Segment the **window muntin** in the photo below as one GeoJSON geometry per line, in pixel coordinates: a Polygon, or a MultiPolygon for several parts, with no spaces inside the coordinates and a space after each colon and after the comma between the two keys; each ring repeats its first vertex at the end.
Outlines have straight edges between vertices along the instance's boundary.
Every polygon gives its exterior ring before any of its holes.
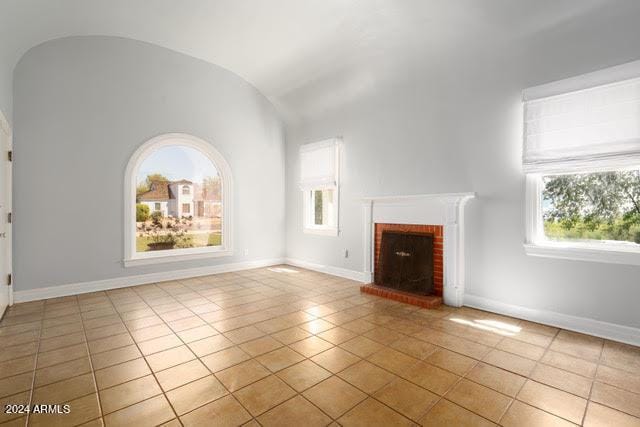
{"type": "Polygon", "coordinates": [[[640,167],[633,169],[619,169],[607,171],[577,173],[554,175],[542,175],[540,188],[543,236],[546,241],[585,244],[601,243],[619,245],[623,244],[640,250],[640,167]]]}

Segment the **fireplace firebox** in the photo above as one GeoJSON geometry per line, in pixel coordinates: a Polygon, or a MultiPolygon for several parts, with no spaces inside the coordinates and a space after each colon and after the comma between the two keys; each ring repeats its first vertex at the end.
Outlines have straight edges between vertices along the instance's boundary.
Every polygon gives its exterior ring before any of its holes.
{"type": "Polygon", "coordinates": [[[383,230],[380,245],[379,270],[375,277],[375,283],[380,286],[420,295],[434,295],[434,233],[432,233],[383,230]]]}

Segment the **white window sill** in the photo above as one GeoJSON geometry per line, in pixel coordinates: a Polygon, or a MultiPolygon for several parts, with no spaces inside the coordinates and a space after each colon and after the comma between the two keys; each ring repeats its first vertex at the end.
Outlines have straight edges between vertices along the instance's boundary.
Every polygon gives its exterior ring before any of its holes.
{"type": "Polygon", "coordinates": [[[336,228],[304,228],[303,231],[307,234],[321,235],[328,236],[338,236],[338,229],[336,228]]]}
{"type": "Polygon", "coordinates": [[[633,265],[640,265],[640,249],[622,244],[618,245],[602,243],[588,244],[575,243],[575,244],[555,242],[545,242],[540,244],[524,243],[524,248],[527,255],[541,257],[594,262],[633,265]]]}
{"type": "Polygon", "coordinates": [[[161,251],[151,253],[147,252],[128,259],[123,260],[124,267],[132,267],[146,265],[185,261],[201,259],[224,257],[233,255],[233,251],[229,249],[207,249],[208,250],[188,249],[184,249],[161,251]]]}

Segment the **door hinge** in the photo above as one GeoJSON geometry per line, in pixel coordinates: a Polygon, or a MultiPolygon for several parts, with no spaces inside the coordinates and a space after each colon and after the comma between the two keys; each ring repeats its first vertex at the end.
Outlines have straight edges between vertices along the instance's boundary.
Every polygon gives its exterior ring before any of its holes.
{"type": "Polygon", "coordinates": [[[12,214],[10,211],[7,216],[7,222],[11,224],[12,222],[12,214]]]}
{"type": "Polygon", "coordinates": [[[7,156],[9,162],[12,162],[13,158],[13,156],[12,151],[8,151],[7,156]]]}
{"type": "Polygon", "coordinates": [[[11,286],[12,282],[12,274],[8,274],[7,277],[7,286],[11,286]]]}

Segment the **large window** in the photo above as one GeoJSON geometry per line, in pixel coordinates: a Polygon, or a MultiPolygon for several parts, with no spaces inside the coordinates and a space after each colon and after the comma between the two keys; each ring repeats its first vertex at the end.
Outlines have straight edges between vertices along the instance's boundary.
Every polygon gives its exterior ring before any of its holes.
{"type": "Polygon", "coordinates": [[[526,90],[524,94],[524,137],[523,166],[527,176],[527,252],[532,255],[617,263],[640,264],[640,77],[640,63],[632,64],[526,90]]]}
{"type": "Polygon", "coordinates": [[[135,265],[225,255],[231,255],[231,176],[229,167],[223,157],[209,144],[193,136],[182,134],[167,134],[150,140],[137,150],[131,159],[126,173],[125,250],[125,265],[135,265]],[[200,207],[193,210],[192,205],[200,207]]]}
{"type": "Polygon", "coordinates": [[[316,143],[303,145],[300,150],[300,187],[303,193],[303,230],[307,233],[330,235],[338,235],[338,211],[340,148],[340,142],[337,138],[316,143]]]}

